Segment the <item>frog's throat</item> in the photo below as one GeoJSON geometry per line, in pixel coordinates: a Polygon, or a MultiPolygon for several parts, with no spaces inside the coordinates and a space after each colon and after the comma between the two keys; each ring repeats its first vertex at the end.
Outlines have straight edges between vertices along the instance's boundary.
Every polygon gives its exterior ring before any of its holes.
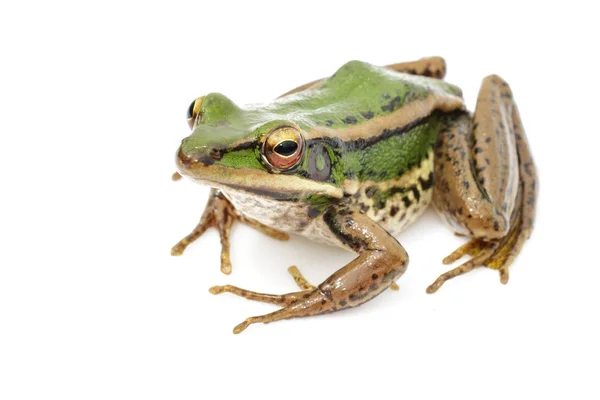
{"type": "Polygon", "coordinates": [[[187,166],[178,159],[177,166],[181,174],[190,178],[196,182],[220,189],[235,189],[280,200],[301,199],[313,195],[322,195],[337,199],[343,198],[344,193],[342,189],[331,184],[319,182],[292,175],[274,174],[251,168],[238,168],[216,165],[206,165],[200,162],[187,166]]]}

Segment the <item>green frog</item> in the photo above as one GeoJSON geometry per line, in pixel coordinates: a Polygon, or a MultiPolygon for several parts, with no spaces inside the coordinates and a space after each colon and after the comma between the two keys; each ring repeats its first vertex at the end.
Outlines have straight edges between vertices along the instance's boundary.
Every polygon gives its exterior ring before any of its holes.
{"type": "Polygon", "coordinates": [[[460,88],[444,81],[446,67],[443,58],[433,57],[380,67],[357,61],[347,62],[330,77],[303,85],[266,104],[239,106],[222,94],[212,93],[198,98],[190,105],[187,115],[192,133],[181,142],[176,158],[179,174],[212,187],[207,206],[196,228],[171,249],[174,256],[180,253],[210,227],[217,227],[221,240],[221,271],[231,273],[229,229],[234,221],[239,221],[277,239],[286,240],[291,232],[317,241],[342,247],[357,254],[355,258],[317,286],[308,283],[295,266],[289,271],[300,287],[299,291],[280,295],[259,293],[228,285],[209,288],[212,294],[228,292],[248,299],[275,304],[282,308],[269,314],[249,318],[234,328],[234,333],[241,333],[249,324],[322,314],[361,305],[391,287],[407,268],[409,256],[395,236],[419,217],[430,203],[456,233],[470,239],[442,261],[447,265],[468,254],[469,260],[441,275],[427,289],[428,294],[435,292],[448,280],[482,266],[499,271],[501,283],[507,283],[509,267],[533,229],[536,194],[536,172],[518,111],[508,84],[497,75],[483,79],[474,114],[467,112],[460,88]]]}

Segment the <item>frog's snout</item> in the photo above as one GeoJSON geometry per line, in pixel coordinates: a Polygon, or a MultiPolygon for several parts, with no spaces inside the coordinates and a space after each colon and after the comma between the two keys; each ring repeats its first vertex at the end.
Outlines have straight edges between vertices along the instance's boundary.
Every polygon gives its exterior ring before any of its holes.
{"type": "Polygon", "coordinates": [[[202,146],[201,148],[197,148],[190,152],[184,152],[180,146],[176,156],[176,160],[177,166],[181,172],[189,171],[195,167],[202,165],[207,166],[211,165],[222,158],[223,154],[223,151],[217,148],[210,146],[202,146]]]}

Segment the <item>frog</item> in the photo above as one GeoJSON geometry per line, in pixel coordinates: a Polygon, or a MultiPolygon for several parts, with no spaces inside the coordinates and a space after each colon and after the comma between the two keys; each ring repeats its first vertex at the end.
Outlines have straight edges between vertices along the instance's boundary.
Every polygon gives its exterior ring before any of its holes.
{"type": "Polygon", "coordinates": [[[191,134],[183,139],[176,153],[177,172],[173,179],[183,176],[211,188],[208,202],[197,226],[171,249],[171,255],[179,255],[209,228],[218,228],[221,244],[221,272],[231,274],[230,231],[236,220],[278,240],[287,240],[292,233],[353,252],[357,256],[318,285],[309,284],[296,266],[288,268],[300,290],[279,295],[252,291],[231,285],[214,286],[209,289],[212,294],[230,293],[251,300],[278,305],[278,311],[245,319],[232,330],[237,335],[250,325],[323,314],[359,306],[392,287],[408,268],[409,256],[396,237],[423,214],[430,205],[456,234],[467,238],[465,243],[441,261],[448,265],[467,255],[470,259],[440,275],[425,291],[432,294],[449,280],[482,266],[498,271],[501,283],[508,283],[510,266],[534,228],[537,174],[519,112],[508,83],[495,74],[482,80],[474,112],[468,111],[460,88],[445,81],[446,62],[438,56],[383,66],[357,61],[347,62],[331,76],[304,84],[267,103],[240,106],[221,93],[210,93],[193,101],[186,112],[191,134]]]}

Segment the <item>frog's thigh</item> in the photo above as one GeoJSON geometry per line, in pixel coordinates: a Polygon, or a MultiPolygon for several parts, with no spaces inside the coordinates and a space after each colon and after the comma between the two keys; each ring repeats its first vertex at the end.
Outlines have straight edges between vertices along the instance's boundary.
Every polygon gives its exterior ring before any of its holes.
{"type": "MultiPolygon", "coordinates": [[[[491,76],[484,79],[479,95],[473,120],[465,113],[457,113],[450,120],[438,138],[435,151],[435,179],[433,203],[438,212],[458,233],[470,236],[473,240],[447,258],[444,262],[451,262],[466,253],[475,256],[472,261],[452,271],[448,279],[480,265],[484,265],[501,270],[501,279],[505,283],[508,278],[507,268],[520,249],[532,230],[534,217],[536,174],[519,115],[508,85],[499,76],[491,76]]],[[[439,285],[430,289],[435,292],[445,279],[439,285]]]]}
{"type": "Polygon", "coordinates": [[[312,291],[305,291],[301,298],[279,310],[266,315],[249,318],[234,329],[234,333],[239,333],[251,324],[261,322],[266,323],[284,319],[322,314],[359,305],[371,299],[393,284],[405,271],[408,261],[408,257],[403,247],[384,229],[365,215],[358,212],[339,207],[332,207],[322,216],[322,222],[338,239],[342,244],[358,254],[358,257],[332,275],[312,291]]]}
{"type": "Polygon", "coordinates": [[[415,61],[399,63],[388,65],[386,67],[395,71],[416,75],[431,77],[439,79],[443,79],[446,72],[446,65],[444,59],[440,57],[428,57],[415,61]]]}

